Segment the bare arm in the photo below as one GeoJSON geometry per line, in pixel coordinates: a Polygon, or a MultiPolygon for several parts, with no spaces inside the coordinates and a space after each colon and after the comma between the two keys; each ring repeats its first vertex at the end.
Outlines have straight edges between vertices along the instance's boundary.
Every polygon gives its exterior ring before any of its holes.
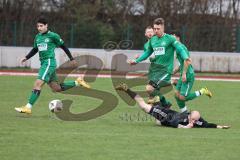
{"type": "Polygon", "coordinates": [[[178,72],[180,71],[180,66],[179,66],[175,68],[174,67],[173,75],[174,75],[178,72]]]}
{"type": "Polygon", "coordinates": [[[220,129],[229,129],[230,127],[231,126],[221,125],[217,125],[217,128],[220,129]]]}
{"type": "Polygon", "coordinates": [[[193,124],[191,123],[189,123],[189,124],[185,126],[180,124],[178,124],[178,128],[186,128],[184,129],[189,128],[193,128],[193,124]]]}
{"type": "Polygon", "coordinates": [[[191,64],[191,59],[189,58],[185,60],[184,59],[184,64],[182,76],[182,81],[185,82],[186,80],[186,73],[190,64],[191,64]]]}

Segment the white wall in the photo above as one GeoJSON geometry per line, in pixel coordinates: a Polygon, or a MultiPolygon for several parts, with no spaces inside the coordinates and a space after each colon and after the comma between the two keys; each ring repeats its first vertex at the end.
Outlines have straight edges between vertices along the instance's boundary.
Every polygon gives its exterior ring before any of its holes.
{"type": "MultiPolygon", "coordinates": [[[[74,57],[81,56],[86,56],[81,58],[81,62],[87,64],[88,68],[95,69],[99,69],[100,65],[99,64],[94,57],[98,58],[102,61],[104,69],[111,69],[119,71],[127,71],[136,69],[141,68],[141,70],[147,70],[149,63],[148,59],[143,63],[137,65],[133,67],[131,67],[122,61],[125,61],[124,57],[120,56],[116,59],[113,59],[113,57],[119,54],[127,55],[127,58],[133,58],[135,54],[140,54],[143,52],[140,50],[116,50],[109,52],[102,49],[79,49],[73,48],[75,49],[70,49],[74,57]],[[94,56],[92,57],[86,57],[88,56],[94,56]]],[[[240,72],[240,53],[231,53],[209,52],[190,52],[194,67],[196,71],[221,72],[240,72]]],[[[0,46],[0,67],[24,67],[20,65],[20,59],[24,57],[31,49],[31,47],[10,47],[0,46]]],[[[59,66],[68,60],[67,55],[60,49],[56,49],[56,59],[59,66]]],[[[38,58],[38,53],[28,61],[24,66],[35,68],[39,68],[40,64],[38,58]]]]}

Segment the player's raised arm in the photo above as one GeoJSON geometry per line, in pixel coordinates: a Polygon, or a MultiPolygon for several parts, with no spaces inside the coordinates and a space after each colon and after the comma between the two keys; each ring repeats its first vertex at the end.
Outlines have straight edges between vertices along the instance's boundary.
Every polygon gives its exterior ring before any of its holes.
{"type": "Polygon", "coordinates": [[[173,45],[174,47],[180,55],[184,61],[184,64],[182,74],[182,81],[185,82],[186,80],[186,75],[188,68],[191,63],[191,60],[187,53],[186,49],[182,46],[184,45],[180,45],[182,44],[176,40],[176,41],[173,42],[173,45]]]}
{"type": "Polygon", "coordinates": [[[54,41],[56,45],[62,49],[66,54],[70,60],[71,61],[75,60],[74,59],[69,49],[65,46],[64,42],[61,37],[57,34],[55,33],[53,36],[54,41]]]}
{"type": "Polygon", "coordinates": [[[230,127],[231,126],[223,125],[217,125],[217,128],[220,129],[229,129],[230,127]]]}
{"type": "Polygon", "coordinates": [[[154,32],[152,26],[148,26],[147,28],[146,26],[145,33],[145,37],[146,37],[148,41],[144,44],[144,52],[141,56],[139,55],[135,55],[135,59],[130,60],[127,62],[131,65],[134,65],[146,59],[151,55],[153,51],[150,40],[152,40],[150,39],[154,36],[154,32]],[[149,50],[151,51],[148,51],[149,50]]]}
{"type": "Polygon", "coordinates": [[[38,52],[38,48],[33,47],[31,51],[23,58],[21,60],[21,64],[22,64],[32,57],[38,52]]]}
{"type": "Polygon", "coordinates": [[[186,77],[187,79],[186,75],[188,68],[191,63],[191,59],[189,58],[184,60],[184,65],[182,75],[182,81],[185,82],[186,82],[186,77]]]}
{"type": "Polygon", "coordinates": [[[226,129],[230,128],[230,126],[222,125],[218,125],[214,123],[210,123],[205,120],[201,117],[194,125],[194,127],[199,128],[213,128],[222,129],[226,129]]]}
{"type": "Polygon", "coordinates": [[[25,57],[27,60],[34,56],[38,51],[38,48],[37,47],[33,47],[32,49],[25,57]]]}
{"type": "Polygon", "coordinates": [[[75,66],[77,65],[77,63],[75,59],[73,57],[69,49],[63,44],[59,46],[62,50],[63,49],[66,54],[70,60],[72,65],[75,66]]]}
{"type": "Polygon", "coordinates": [[[38,51],[38,49],[36,41],[36,37],[35,36],[33,47],[29,53],[23,58],[21,60],[21,64],[22,64],[35,55],[38,51]]]}
{"type": "Polygon", "coordinates": [[[136,62],[139,63],[147,59],[152,53],[153,52],[152,49],[149,49],[145,51],[141,56],[136,59],[136,62]]]}
{"type": "Polygon", "coordinates": [[[174,69],[172,74],[174,75],[180,71],[180,65],[175,68],[174,69]]]}
{"type": "Polygon", "coordinates": [[[136,59],[130,60],[127,62],[131,65],[134,65],[141,62],[145,60],[152,54],[152,50],[148,50],[146,51],[136,59]]]}
{"type": "Polygon", "coordinates": [[[66,44],[63,44],[59,46],[63,51],[64,49],[64,51],[70,60],[70,61],[74,60],[74,59],[70,51],[65,45],[66,44]]]}
{"type": "Polygon", "coordinates": [[[69,49],[65,46],[64,42],[59,35],[55,33],[53,37],[56,45],[62,49],[66,54],[70,60],[73,66],[76,66],[77,64],[76,59],[75,61],[69,49]]]}

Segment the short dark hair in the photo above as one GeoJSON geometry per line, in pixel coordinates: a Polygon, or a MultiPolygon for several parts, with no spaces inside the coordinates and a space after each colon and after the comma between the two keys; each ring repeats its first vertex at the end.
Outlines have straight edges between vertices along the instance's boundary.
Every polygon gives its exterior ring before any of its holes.
{"type": "Polygon", "coordinates": [[[47,19],[46,19],[42,17],[40,17],[37,21],[37,23],[40,23],[45,25],[48,24],[47,19]]]}
{"type": "Polygon", "coordinates": [[[158,25],[164,25],[164,19],[162,18],[156,18],[153,23],[153,24],[158,25]]]}
{"type": "Polygon", "coordinates": [[[170,32],[170,34],[175,35],[181,39],[181,32],[177,30],[174,30],[170,32]]]}

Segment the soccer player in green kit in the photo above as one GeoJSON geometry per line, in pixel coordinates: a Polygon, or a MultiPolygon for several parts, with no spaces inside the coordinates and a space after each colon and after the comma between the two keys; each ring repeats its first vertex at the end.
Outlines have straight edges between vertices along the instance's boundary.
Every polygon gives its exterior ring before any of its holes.
{"type": "Polygon", "coordinates": [[[167,101],[163,95],[161,95],[160,90],[163,87],[170,84],[171,76],[173,71],[174,53],[175,48],[181,52],[185,52],[185,51],[181,46],[179,42],[171,35],[164,33],[164,19],[160,18],[156,18],[153,23],[153,27],[155,34],[155,36],[154,36],[150,39],[148,49],[138,58],[133,60],[129,60],[130,65],[134,65],[146,59],[151,56],[150,61],[151,62],[148,76],[149,82],[146,87],[146,91],[148,92],[150,100],[157,96],[159,96],[161,102],[164,107],[170,107],[171,103],[167,101]]]}
{"type": "MultiPolygon", "coordinates": [[[[145,29],[145,36],[147,40],[147,41],[144,45],[144,52],[147,51],[151,37],[154,36],[154,32],[152,26],[147,26],[145,29]]],[[[135,56],[136,59],[139,58],[140,55],[138,54],[136,55],[135,56]]]]}
{"type": "Polygon", "coordinates": [[[56,66],[56,62],[55,55],[54,51],[56,47],[59,47],[63,49],[69,58],[72,64],[76,66],[76,62],[72,56],[69,50],[64,44],[64,42],[57,33],[52,32],[48,30],[48,24],[46,19],[42,18],[40,18],[37,22],[37,29],[39,33],[36,36],[34,40],[34,45],[32,49],[21,61],[21,63],[24,63],[38,52],[39,52],[39,56],[41,64],[41,66],[38,73],[38,77],[34,84],[34,86],[31,94],[29,98],[28,102],[25,106],[17,108],[15,108],[16,111],[22,113],[31,114],[32,112],[31,110],[33,105],[34,105],[40,95],[41,89],[44,84],[47,83],[52,90],[56,92],[59,92],[64,91],[76,86],[82,86],[88,88],[90,88],[89,84],[88,84],[81,78],[79,78],[75,81],[69,81],[59,84],[57,83],[56,66]]]}
{"type": "Polygon", "coordinates": [[[149,46],[150,39],[151,39],[153,35],[154,37],[154,32],[152,26],[148,26],[147,28],[146,26],[145,32],[145,36],[147,39],[147,41],[144,45],[144,52],[147,51],[147,50],[149,46]]]}
{"type": "Polygon", "coordinates": [[[179,62],[179,66],[176,68],[174,70],[173,74],[176,74],[179,70],[180,74],[180,78],[177,83],[176,85],[176,89],[175,98],[179,107],[182,113],[183,112],[187,112],[187,107],[185,104],[186,101],[195,99],[197,97],[201,95],[207,95],[208,97],[212,97],[212,93],[206,88],[202,88],[198,91],[196,91],[192,93],[190,93],[192,87],[194,83],[195,77],[195,75],[193,67],[191,64],[191,60],[189,52],[186,46],[180,42],[180,37],[181,37],[179,32],[172,32],[171,34],[175,37],[185,51],[186,52],[181,52],[177,50],[176,51],[176,56],[179,62]]]}
{"type": "MultiPolygon", "coordinates": [[[[145,37],[147,38],[147,42],[144,45],[144,52],[146,52],[147,51],[149,46],[150,40],[154,35],[154,31],[152,26],[147,26],[145,30],[145,37]]],[[[148,101],[149,104],[155,103],[160,101],[159,96],[155,96],[157,97],[151,97],[148,101]]],[[[166,101],[167,100],[163,99],[161,100],[165,107],[170,107],[171,105],[171,103],[166,101]]],[[[153,61],[151,61],[154,56],[152,57],[150,55],[149,59],[151,63],[153,61]]],[[[136,59],[140,57],[140,55],[136,55],[135,57],[136,59]]],[[[151,71],[149,67],[149,72],[151,71]]]]}

